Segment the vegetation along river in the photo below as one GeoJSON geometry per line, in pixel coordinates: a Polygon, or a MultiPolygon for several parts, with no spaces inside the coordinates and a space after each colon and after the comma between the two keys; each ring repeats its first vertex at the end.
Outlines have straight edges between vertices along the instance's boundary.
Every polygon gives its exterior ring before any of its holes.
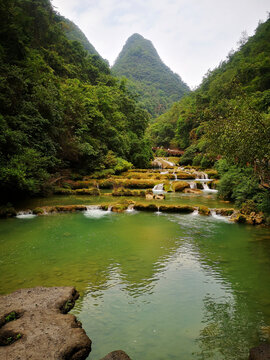
{"type": "MultiPolygon", "coordinates": [[[[87,212],[39,216],[29,219],[12,218],[0,221],[0,244],[1,248],[0,271],[0,287],[2,295],[23,287],[46,286],[75,286],[81,294],[73,311],[94,343],[90,358],[96,360],[113,349],[124,349],[133,360],[197,359],[234,360],[247,359],[249,349],[269,337],[270,313],[270,239],[269,228],[230,223],[226,218],[209,216],[151,213],[132,211],[118,214],[91,208],[87,212]]],[[[62,197],[62,202],[69,201],[62,197]]]]}

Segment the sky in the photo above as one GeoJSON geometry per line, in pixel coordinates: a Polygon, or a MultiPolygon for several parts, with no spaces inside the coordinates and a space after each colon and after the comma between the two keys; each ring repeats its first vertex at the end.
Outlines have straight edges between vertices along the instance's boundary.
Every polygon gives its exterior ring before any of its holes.
{"type": "Polygon", "coordinates": [[[245,31],[251,37],[260,20],[265,21],[270,10],[270,0],[50,0],[58,12],[73,21],[84,33],[102,57],[108,60],[112,66],[129,36],[136,32],[152,42],[164,63],[181,76],[182,80],[186,82],[192,89],[199,85],[207,71],[216,67],[221,61],[225,60],[229,52],[238,48],[240,38],[245,31]]]}

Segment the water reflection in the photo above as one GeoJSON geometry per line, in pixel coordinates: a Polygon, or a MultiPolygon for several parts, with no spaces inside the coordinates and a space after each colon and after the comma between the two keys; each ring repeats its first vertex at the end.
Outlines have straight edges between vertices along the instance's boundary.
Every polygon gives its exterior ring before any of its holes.
{"type": "Polygon", "coordinates": [[[246,359],[248,349],[263,339],[261,328],[267,328],[270,322],[270,285],[269,281],[270,265],[270,240],[268,230],[226,223],[214,218],[190,215],[133,213],[135,214],[108,214],[102,217],[88,218],[81,214],[69,214],[35,218],[33,222],[13,219],[0,222],[0,243],[2,256],[0,262],[0,287],[2,293],[13,291],[19,287],[75,285],[83,296],[78,301],[74,310],[93,342],[92,359],[98,359],[115,348],[122,348],[135,359],[227,359],[246,359]]]}

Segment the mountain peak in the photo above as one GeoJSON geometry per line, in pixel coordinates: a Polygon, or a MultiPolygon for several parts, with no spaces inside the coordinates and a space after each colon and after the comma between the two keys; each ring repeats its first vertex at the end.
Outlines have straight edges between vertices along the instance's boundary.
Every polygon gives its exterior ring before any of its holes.
{"type": "Polygon", "coordinates": [[[161,60],[157,51],[151,41],[145,38],[141,35],[137,33],[133,33],[127,40],[115,63],[112,68],[112,71],[118,76],[125,76],[132,82],[130,87],[138,93],[142,104],[153,116],[159,115],[167,110],[171,106],[173,102],[178,101],[186,93],[190,91],[188,87],[177,74],[173,73],[161,60]]]}

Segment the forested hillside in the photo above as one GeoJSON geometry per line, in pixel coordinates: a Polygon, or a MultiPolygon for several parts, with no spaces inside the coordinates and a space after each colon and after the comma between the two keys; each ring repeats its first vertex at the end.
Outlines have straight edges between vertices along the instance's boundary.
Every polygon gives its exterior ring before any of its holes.
{"type": "Polygon", "coordinates": [[[112,68],[113,73],[119,76],[123,76],[130,80],[128,84],[129,89],[138,94],[138,99],[144,108],[148,110],[154,117],[163,113],[175,102],[179,100],[182,96],[190,91],[187,85],[181,80],[180,76],[174,73],[163,63],[158,54],[151,41],[144,39],[140,34],[133,34],[127,41],[112,68]]]}
{"type": "Polygon", "coordinates": [[[106,63],[97,55],[90,56],[79,42],[69,40],[63,29],[63,18],[53,10],[49,0],[7,0],[0,2],[0,121],[0,185],[1,201],[12,196],[43,193],[53,174],[69,168],[78,173],[85,174],[98,170],[111,169],[115,171],[131,166],[128,162],[140,167],[147,166],[152,155],[150,148],[143,135],[148,123],[148,114],[130,98],[123,84],[110,74],[110,70],[106,63]]]}
{"type": "Polygon", "coordinates": [[[215,69],[206,75],[200,87],[191,94],[185,97],[168,112],[160,117],[148,130],[154,145],[165,145],[176,144],[181,148],[186,149],[185,155],[181,159],[180,164],[207,167],[214,165],[218,155],[223,158],[217,164],[222,175],[220,186],[220,193],[226,200],[235,200],[240,204],[246,199],[252,199],[264,209],[270,211],[269,193],[270,173],[270,57],[270,18],[264,23],[259,24],[254,36],[247,39],[243,39],[238,50],[234,53],[229,54],[226,60],[215,69]]]}
{"type": "Polygon", "coordinates": [[[60,15],[59,14],[59,19],[61,19],[62,28],[68,39],[73,41],[77,41],[81,43],[86,51],[91,55],[97,55],[101,57],[100,55],[84,34],[80,29],[78,26],[68,19],[60,15]]]}

